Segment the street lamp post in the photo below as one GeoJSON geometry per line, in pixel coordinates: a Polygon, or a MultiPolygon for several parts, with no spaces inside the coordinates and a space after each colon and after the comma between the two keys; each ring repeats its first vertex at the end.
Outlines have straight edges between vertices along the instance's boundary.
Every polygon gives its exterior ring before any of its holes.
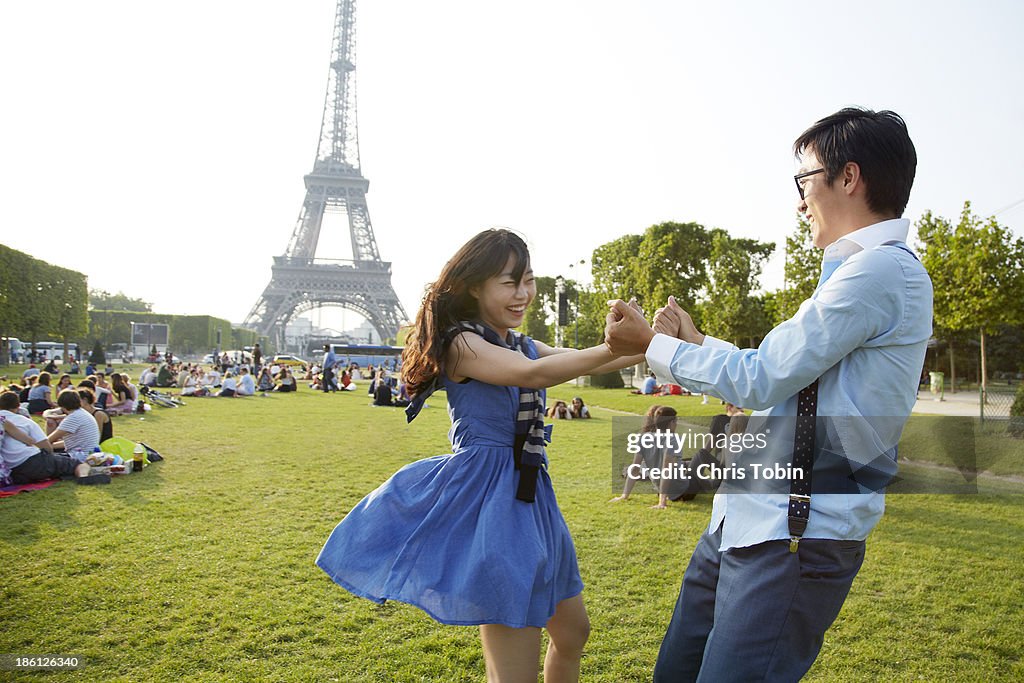
{"type": "Polygon", "coordinates": [[[560,275],[555,278],[556,305],[555,348],[564,346],[563,339],[563,334],[561,310],[562,301],[565,291],[565,279],[560,275]]]}
{"type": "MultiPolygon", "coordinates": [[[[578,328],[579,308],[580,283],[578,278],[574,278],[575,284],[575,301],[574,324],[574,348],[578,349],[579,347],[578,328]]],[[[568,266],[571,270],[576,266],[582,266],[586,263],[586,259],[581,259],[576,263],[572,263],[568,266]]]]}

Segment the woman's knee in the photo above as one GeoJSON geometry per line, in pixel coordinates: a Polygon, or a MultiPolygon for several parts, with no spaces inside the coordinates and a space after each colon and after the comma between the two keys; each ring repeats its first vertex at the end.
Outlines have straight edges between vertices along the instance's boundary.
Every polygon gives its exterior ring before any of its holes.
{"type": "Polygon", "coordinates": [[[564,655],[581,655],[590,635],[591,627],[589,619],[585,611],[573,614],[571,618],[560,620],[556,623],[549,624],[548,630],[551,641],[558,652],[564,655]]]}

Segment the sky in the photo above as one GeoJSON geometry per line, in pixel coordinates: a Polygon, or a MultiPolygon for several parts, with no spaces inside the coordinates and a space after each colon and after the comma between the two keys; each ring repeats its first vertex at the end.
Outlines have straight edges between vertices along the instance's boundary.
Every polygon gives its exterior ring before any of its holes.
{"type": "MultiPolygon", "coordinates": [[[[485,227],[506,226],[521,232],[530,244],[535,273],[589,280],[589,253],[605,242],[665,221],[695,222],[778,244],[761,281],[766,290],[781,287],[784,239],[797,226],[792,141],[816,120],[849,104],[896,111],[905,118],[920,161],[906,217],[915,222],[926,210],[956,220],[964,201],[1024,236],[1024,88],[1023,4],[1018,2],[691,2],[684,0],[520,0],[512,4],[472,0],[362,0],[357,3],[357,76],[359,141],[370,215],[381,256],[392,263],[393,285],[409,315],[414,315],[424,289],[461,243],[485,227]]],[[[89,3],[56,0],[0,4],[0,243],[88,275],[90,286],[150,301],[159,313],[210,314],[241,323],[270,280],[272,257],[284,254],[304,197],[303,175],[312,170],[327,82],[335,7],[333,0],[291,2],[215,0],[160,3],[114,0],[89,3]]],[[[328,224],[317,257],[351,258],[346,225],[328,224]]],[[[362,319],[334,309],[313,320],[353,328],[362,319]]]]}

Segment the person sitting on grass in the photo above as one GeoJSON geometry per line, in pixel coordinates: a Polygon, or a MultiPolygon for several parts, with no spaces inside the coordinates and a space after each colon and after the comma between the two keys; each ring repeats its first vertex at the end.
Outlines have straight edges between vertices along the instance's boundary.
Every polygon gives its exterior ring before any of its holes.
{"type": "Polygon", "coordinates": [[[286,368],[282,366],[278,378],[278,382],[273,390],[284,393],[287,392],[295,392],[297,389],[297,382],[295,376],[286,368]]]}
{"type": "Polygon", "coordinates": [[[225,373],[221,385],[221,389],[216,395],[220,397],[233,397],[236,395],[237,385],[237,380],[232,372],[230,370],[225,373]]]}
{"type": "Polygon", "coordinates": [[[248,366],[243,365],[240,370],[239,376],[237,381],[236,396],[251,396],[255,395],[256,387],[252,375],[250,374],[248,366]]]}
{"type": "Polygon", "coordinates": [[[125,384],[121,374],[115,372],[110,375],[112,397],[104,409],[109,415],[121,415],[133,412],[134,405],[129,388],[125,384]]]}
{"type": "Polygon", "coordinates": [[[269,366],[264,365],[259,372],[259,376],[257,384],[257,389],[262,392],[265,392],[274,390],[274,382],[269,366]]]}
{"type": "Polygon", "coordinates": [[[216,368],[216,366],[211,366],[209,370],[207,370],[202,379],[202,385],[208,388],[221,387],[221,374],[216,368]]]}
{"type": "MultiPolygon", "coordinates": [[[[64,415],[63,411],[55,405],[41,413],[46,422],[46,431],[49,432],[56,428],[56,425],[63,419],[64,415]]],[[[67,373],[61,376],[54,393],[58,394],[63,390],[71,387],[71,378],[67,373]]]]}
{"type": "Polygon", "coordinates": [[[82,461],[99,447],[100,435],[98,424],[91,414],[82,409],[82,403],[76,389],[69,389],[58,395],[57,401],[58,405],[66,414],[57,429],[48,434],[47,438],[55,450],[64,452],[75,460],[82,461]]]}
{"type": "Polygon", "coordinates": [[[96,394],[97,399],[96,404],[100,409],[105,409],[112,401],[112,392],[110,387],[106,380],[102,372],[97,374],[89,375],[86,379],[92,382],[92,387],[96,394]]]}
{"type": "Polygon", "coordinates": [[[409,405],[409,400],[395,400],[396,391],[391,387],[384,376],[384,369],[377,372],[377,378],[375,386],[373,405],[376,406],[401,407],[405,407],[409,405]]]}
{"type": "Polygon", "coordinates": [[[377,406],[383,406],[390,407],[394,405],[393,400],[393,395],[389,386],[382,379],[378,378],[372,382],[374,387],[373,394],[374,397],[372,405],[377,406]]]}
{"type": "Polygon", "coordinates": [[[156,386],[157,377],[156,368],[155,366],[150,366],[143,370],[140,376],[140,384],[152,388],[156,386]]]}
{"type": "Polygon", "coordinates": [[[90,466],[79,462],[68,456],[53,453],[53,447],[41,429],[32,419],[20,415],[16,412],[20,404],[19,397],[14,392],[5,392],[0,395],[0,460],[9,471],[12,484],[23,485],[55,478],[75,478],[80,484],[94,484],[109,483],[111,479],[109,474],[90,475],[90,466]]]}
{"type": "Polygon", "coordinates": [[[156,386],[165,388],[174,386],[176,379],[174,371],[172,367],[165,363],[160,365],[159,369],[157,373],[156,386]]]}
{"type": "Polygon", "coordinates": [[[27,410],[28,396],[37,379],[37,376],[31,376],[23,381],[23,385],[17,389],[21,402],[26,405],[27,410]]]}
{"type": "Polygon", "coordinates": [[[175,381],[177,388],[183,388],[188,380],[192,377],[191,370],[191,366],[188,364],[184,364],[179,366],[175,381]]]}
{"type": "MultiPolygon", "coordinates": [[[[645,414],[641,427],[641,434],[649,433],[675,431],[678,423],[677,411],[669,406],[652,405],[645,414]]],[[[646,447],[641,444],[640,450],[634,457],[631,465],[652,469],[659,468],[664,468],[669,464],[671,456],[667,448],[646,447]]],[[[628,500],[637,480],[646,477],[631,475],[631,469],[635,471],[638,467],[632,467],[625,470],[626,481],[621,495],[612,498],[609,502],[619,502],[628,500]]],[[[665,485],[667,480],[661,480],[657,487],[659,494],[658,504],[651,506],[655,509],[663,509],[667,508],[668,492],[665,485]]]]}
{"type": "Polygon", "coordinates": [[[648,371],[648,374],[643,383],[640,389],[635,389],[629,392],[633,394],[650,395],[654,395],[660,393],[661,387],[657,385],[656,379],[653,371],[648,371]]]}
{"type": "Polygon", "coordinates": [[[19,408],[16,412],[26,417],[30,416],[24,401],[21,401],[21,396],[24,391],[24,388],[17,384],[12,383],[4,387],[0,387],[0,392],[5,391],[13,392],[19,396],[19,408]]]}
{"type": "Polygon", "coordinates": [[[95,393],[88,387],[81,386],[76,390],[79,396],[82,404],[82,410],[92,415],[96,422],[100,433],[99,442],[102,443],[108,439],[113,437],[112,421],[106,412],[96,407],[95,402],[95,393]]]}
{"type": "Polygon", "coordinates": [[[397,398],[400,400],[411,401],[411,397],[408,391],[408,385],[402,377],[398,383],[397,392],[397,398]]]}
{"type": "Polygon", "coordinates": [[[33,415],[41,415],[46,411],[57,406],[52,399],[53,394],[51,386],[51,375],[46,372],[42,372],[37,376],[35,385],[31,387],[28,393],[28,410],[33,415]]]}

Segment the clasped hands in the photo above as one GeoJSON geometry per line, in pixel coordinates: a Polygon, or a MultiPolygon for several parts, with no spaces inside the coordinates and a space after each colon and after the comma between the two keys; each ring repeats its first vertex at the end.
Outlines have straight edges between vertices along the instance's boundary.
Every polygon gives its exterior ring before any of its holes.
{"type": "Polygon", "coordinates": [[[696,328],[689,314],[670,296],[666,305],[655,312],[653,327],[647,322],[642,311],[634,298],[627,303],[619,299],[608,302],[610,310],[606,318],[605,343],[614,355],[627,356],[644,354],[655,334],[662,333],[698,345],[703,342],[704,336],[696,328]]]}

